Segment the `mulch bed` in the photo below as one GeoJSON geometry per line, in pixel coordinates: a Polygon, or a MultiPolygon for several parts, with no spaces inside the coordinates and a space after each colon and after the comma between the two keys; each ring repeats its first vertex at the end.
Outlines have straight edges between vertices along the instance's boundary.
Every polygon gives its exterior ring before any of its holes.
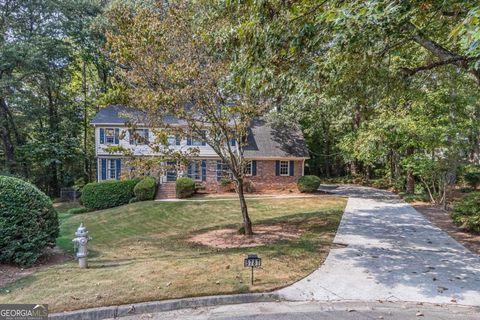
{"type": "Polygon", "coordinates": [[[439,207],[426,203],[420,202],[410,203],[416,210],[420,212],[429,220],[438,227],[449,234],[453,238],[474,253],[480,255],[480,234],[475,234],[461,229],[454,224],[450,216],[450,212],[446,211],[439,207]]]}
{"type": "Polygon", "coordinates": [[[209,231],[205,233],[198,234],[188,239],[189,243],[190,242],[218,248],[240,248],[260,246],[281,240],[290,240],[298,238],[301,236],[302,232],[296,225],[280,224],[276,225],[258,225],[254,226],[254,236],[246,236],[239,234],[237,229],[222,229],[209,231]]]}
{"type": "Polygon", "coordinates": [[[32,267],[28,268],[21,268],[16,266],[10,265],[0,264],[0,287],[1,287],[18,279],[29,275],[40,270],[49,266],[57,264],[73,259],[72,256],[64,252],[58,248],[47,248],[44,253],[32,267]]]}

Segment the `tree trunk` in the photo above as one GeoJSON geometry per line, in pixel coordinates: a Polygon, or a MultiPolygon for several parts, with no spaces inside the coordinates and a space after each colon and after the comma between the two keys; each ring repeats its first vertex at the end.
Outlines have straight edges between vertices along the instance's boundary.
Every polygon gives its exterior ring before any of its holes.
{"type": "MultiPolygon", "coordinates": [[[[415,181],[413,171],[411,168],[408,168],[406,174],[406,193],[409,194],[414,194],[415,192],[415,181]]],[[[410,156],[412,156],[414,153],[414,149],[410,147],[410,148],[407,149],[407,157],[410,156]]]]}
{"type": "Polygon", "coordinates": [[[249,217],[248,210],[244,194],[243,183],[243,179],[237,179],[237,186],[236,191],[238,195],[239,198],[241,211],[243,219],[244,230],[244,234],[248,236],[254,235],[253,234],[252,224],[249,217]]]}
{"type": "Polygon", "coordinates": [[[87,106],[87,91],[86,68],[86,62],[84,59],[82,67],[82,80],[83,102],[83,140],[84,162],[84,182],[86,183],[90,182],[89,166],[88,145],[88,116],[87,111],[88,113],[87,106]]]}
{"type": "Polygon", "coordinates": [[[373,176],[373,173],[372,166],[368,165],[365,167],[365,171],[366,177],[368,180],[371,180],[373,176]]]}
{"type": "Polygon", "coordinates": [[[409,194],[414,194],[415,192],[415,183],[414,176],[412,170],[413,169],[407,169],[406,178],[406,193],[409,194]]]}
{"type": "MultiPolygon", "coordinates": [[[[52,90],[49,82],[47,78],[47,89],[48,105],[49,125],[49,129],[55,143],[59,143],[59,125],[58,112],[55,103],[52,90]]],[[[54,160],[50,164],[46,173],[48,177],[49,182],[48,187],[48,195],[55,197],[59,195],[58,167],[56,162],[58,154],[54,153],[50,156],[54,158],[49,160],[54,160]]]]}
{"type": "Polygon", "coordinates": [[[354,160],[350,162],[349,165],[350,174],[353,176],[357,176],[359,172],[359,166],[357,161],[355,160],[354,160]]]}
{"type": "Polygon", "coordinates": [[[15,162],[15,147],[13,143],[10,130],[9,119],[8,111],[6,102],[5,102],[4,98],[0,98],[0,134],[2,142],[4,149],[5,161],[5,165],[7,172],[12,173],[14,172],[15,162]]]}
{"type": "Polygon", "coordinates": [[[327,155],[323,158],[324,166],[324,172],[326,177],[329,178],[331,177],[331,163],[330,159],[331,151],[331,140],[329,132],[329,126],[327,122],[326,121],[322,121],[322,127],[324,139],[325,155],[327,155]]]}

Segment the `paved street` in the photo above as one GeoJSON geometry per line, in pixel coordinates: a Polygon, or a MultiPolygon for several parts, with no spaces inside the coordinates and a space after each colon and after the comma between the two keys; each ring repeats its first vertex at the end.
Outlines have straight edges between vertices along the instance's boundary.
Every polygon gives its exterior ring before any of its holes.
{"type": "Polygon", "coordinates": [[[278,292],[287,300],[316,300],[329,301],[354,300],[373,301],[377,300],[426,302],[437,303],[452,303],[480,306],[480,258],[470,252],[444,232],[433,225],[418,212],[389,192],[363,187],[342,186],[338,188],[324,185],[323,189],[339,195],[349,196],[347,207],[334,242],[346,246],[332,249],[325,263],[316,271],[304,279],[278,292]]]}
{"type": "Polygon", "coordinates": [[[251,320],[255,319],[268,320],[311,320],[315,319],[358,320],[370,320],[374,319],[399,320],[419,319],[424,320],[480,320],[480,309],[470,307],[423,305],[400,303],[377,303],[352,303],[338,302],[334,303],[316,302],[273,302],[269,303],[260,303],[232,305],[192,309],[186,309],[168,312],[120,318],[124,320],[144,319],[159,320],[197,320],[210,319],[221,320],[225,319],[238,320],[251,320]]]}

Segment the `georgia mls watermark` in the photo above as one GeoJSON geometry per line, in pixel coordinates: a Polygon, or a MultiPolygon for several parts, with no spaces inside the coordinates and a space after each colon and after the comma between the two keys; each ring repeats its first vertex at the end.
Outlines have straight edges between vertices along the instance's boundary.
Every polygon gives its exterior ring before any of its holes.
{"type": "Polygon", "coordinates": [[[0,320],[44,320],[48,319],[48,304],[0,304],[0,320]]]}

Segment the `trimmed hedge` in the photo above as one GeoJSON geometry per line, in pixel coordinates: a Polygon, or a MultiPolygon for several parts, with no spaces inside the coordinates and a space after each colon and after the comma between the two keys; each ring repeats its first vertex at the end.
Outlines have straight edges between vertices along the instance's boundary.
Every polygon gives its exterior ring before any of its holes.
{"type": "Polygon", "coordinates": [[[12,263],[27,267],[32,265],[41,255],[46,247],[55,245],[55,241],[59,234],[59,225],[57,213],[53,207],[51,201],[46,195],[33,185],[20,179],[0,175],[0,263],[12,263]]]}
{"type": "Polygon", "coordinates": [[[313,192],[317,191],[320,185],[321,181],[319,177],[312,175],[307,175],[299,178],[297,185],[300,192],[313,192]]]}
{"type": "Polygon", "coordinates": [[[191,178],[185,177],[181,177],[176,180],[176,194],[177,198],[187,198],[192,196],[195,192],[195,183],[191,178]]]}
{"type": "Polygon", "coordinates": [[[89,209],[94,210],[104,209],[118,206],[129,203],[130,199],[134,197],[134,188],[141,179],[130,179],[128,180],[116,180],[92,183],[85,185],[82,191],[82,195],[81,199],[84,206],[89,209]]]}
{"type": "Polygon", "coordinates": [[[151,177],[145,177],[135,186],[134,191],[135,196],[137,201],[142,201],[153,200],[155,197],[156,186],[156,182],[155,178],[151,177]]]}
{"type": "Polygon", "coordinates": [[[480,233],[480,192],[472,192],[463,199],[455,204],[452,215],[453,222],[462,228],[479,233],[480,233]]]}

